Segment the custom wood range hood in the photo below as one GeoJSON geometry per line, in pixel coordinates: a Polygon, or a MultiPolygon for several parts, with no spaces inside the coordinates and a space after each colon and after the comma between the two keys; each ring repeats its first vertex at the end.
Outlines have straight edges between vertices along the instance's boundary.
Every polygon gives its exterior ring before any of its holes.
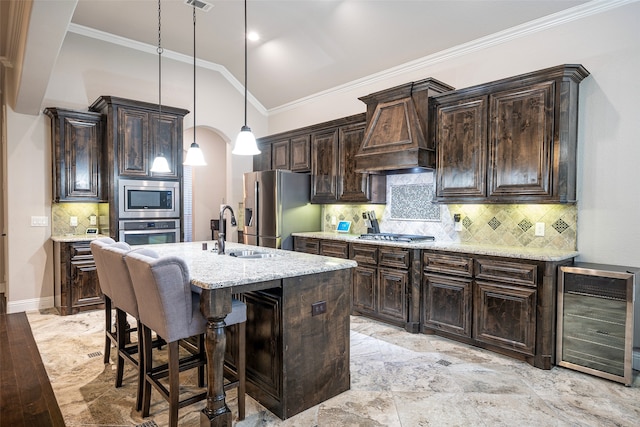
{"type": "Polygon", "coordinates": [[[422,80],[402,85],[358,98],[367,104],[367,126],[361,147],[355,158],[357,172],[389,173],[408,172],[415,168],[428,169],[435,169],[435,146],[432,138],[428,138],[428,97],[452,90],[453,87],[432,78],[422,80]]]}

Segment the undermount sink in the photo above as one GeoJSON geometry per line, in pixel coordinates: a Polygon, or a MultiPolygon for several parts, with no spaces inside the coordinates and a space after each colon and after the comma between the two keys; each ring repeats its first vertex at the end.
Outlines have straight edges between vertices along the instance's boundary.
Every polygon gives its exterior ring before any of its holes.
{"type": "Polygon", "coordinates": [[[234,251],[229,253],[229,255],[237,258],[250,259],[268,258],[272,258],[278,256],[277,254],[273,253],[263,252],[252,250],[243,250],[241,251],[234,251]]]}

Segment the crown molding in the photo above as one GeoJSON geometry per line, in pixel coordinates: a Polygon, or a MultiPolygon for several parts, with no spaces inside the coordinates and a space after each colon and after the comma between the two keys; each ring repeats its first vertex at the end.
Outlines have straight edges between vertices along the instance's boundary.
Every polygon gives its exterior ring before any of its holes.
{"type": "MultiPolygon", "coordinates": [[[[139,42],[126,38],[102,31],[72,23],[68,27],[68,32],[125,47],[131,49],[150,54],[157,55],[157,47],[146,43],[139,42]]],[[[244,98],[244,85],[230,73],[227,68],[219,64],[213,62],[197,59],[195,64],[199,67],[220,73],[244,98]]],[[[166,58],[193,65],[193,56],[186,55],[173,51],[167,49],[163,49],[162,55],[166,58]]],[[[248,100],[262,115],[267,116],[268,111],[249,91],[247,95],[248,100]]]]}
{"type": "Polygon", "coordinates": [[[268,110],[268,115],[280,113],[308,104],[320,98],[333,94],[348,92],[363,86],[368,86],[376,82],[424,68],[448,60],[500,44],[557,26],[611,10],[640,0],[593,0],[587,3],[559,12],[471,41],[383,71],[299,99],[268,110]]]}

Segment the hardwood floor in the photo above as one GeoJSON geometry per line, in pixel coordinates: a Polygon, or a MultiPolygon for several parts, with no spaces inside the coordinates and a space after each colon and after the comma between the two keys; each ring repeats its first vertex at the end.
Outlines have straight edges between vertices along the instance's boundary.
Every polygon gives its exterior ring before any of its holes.
{"type": "Polygon", "coordinates": [[[0,424],[4,426],[45,427],[52,426],[56,427],[65,425],[62,415],[51,386],[26,316],[23,312],[14,314],[0,314],[0,424]]]}

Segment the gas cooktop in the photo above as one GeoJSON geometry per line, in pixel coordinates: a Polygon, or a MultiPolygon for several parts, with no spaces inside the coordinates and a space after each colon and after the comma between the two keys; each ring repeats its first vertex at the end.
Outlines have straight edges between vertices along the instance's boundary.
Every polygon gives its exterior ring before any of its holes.
{"type": "Polygon", "coordinates": [[[386,241],[412,242],[423,241],[433,241],[436,239],[432,236],[403,234],[385,233],[367,233],[359,236],[359,239],[367,240],[386,241]]]}

